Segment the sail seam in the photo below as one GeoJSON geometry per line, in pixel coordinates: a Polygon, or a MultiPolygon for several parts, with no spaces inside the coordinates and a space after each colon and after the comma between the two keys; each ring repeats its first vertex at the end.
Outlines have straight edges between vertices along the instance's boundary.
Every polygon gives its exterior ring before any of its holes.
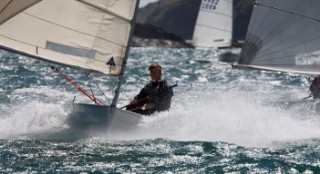
{"type": "MultiPolygon", "coordinates": [[[[105,13],[104,16],[101,20],[99,27],[97,31],[96,36],[98,36],[99,31],[100,31],[103,20],[105,16],[105,13]]],[[[91,48],[93,49],[98,37],[95,37],[94,41],[91,48]]],[[[101,61],[99,62],[103,62],[105,61],[101,61]]],[[[88,62],[87,60],[87,62],[86,65],[88,62]]],[[[122,44],[121,46],[123,46],[122,44]]],[[[119,45],[120,45],[120,44],[119,43],[119,45]]]]}
{"type": "Polygon", "coordinates": [[[86,5],[90,6],[94,8],[105,12],[120,18],[128,22],[132,21],[131,20],[126,18],[126,17],[123,16],[115,13],[111,11],[100,7],[89,2],[82,0],[75,0],[86,5]]]}
{"type": "Polygon", "coordinates": [[[229,15],[223,13],[215,12],[208,10],[203,10],[203,9],[200,11],[205,12],[212,13],[221,15],[222,16],[231,17],[233,16],[229,15]]]}
{"type": "Polygon", "coordinates": [[[109,40],[107,40],[104,38],[99,37],[94,35],[82,32],[78,30],[75,30],[71,28],[61,25],[57,23],[54,23],[50,21],[43,19],[37,16],[35,16],[31,14],[24,12],[24,14],[25,14],[38,19],[44,21],[53,25],[61,27],[75,32],[80,33],[85,35],[94,37],[108,42],[111,43],[115,44],[119,46],[124,46],[118,43],[114,42],[113,42],[109,40]]]}
{"type": "Polygon", "coordinates": [[[10,0],[10,2],[9,2],[5,5],[3,9],[1,9],[0,13],[2,13],[13,1],[14,0],[10,0]]]}
{"type": "Polygon", "coordinates": [[[196,24],[199,26],[210,28],[215,29],[221,31],[231,32],[233,31],[229,31],[227,30],[221,29],[214,27],[200,24],[196,24]]]}

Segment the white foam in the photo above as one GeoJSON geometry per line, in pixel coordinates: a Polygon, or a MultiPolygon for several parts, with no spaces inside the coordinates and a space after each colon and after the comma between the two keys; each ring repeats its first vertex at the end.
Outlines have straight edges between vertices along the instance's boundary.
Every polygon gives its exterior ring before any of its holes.
{"type": "Polygon", "coordinates": [[[169,112],[164,112],[159,114],[155,117],[145,117],[139,128],[136,132],[127,133],[124,135],[113,136],[114,139],[144,139],[165,138],[182,141],[221,141],[246,146],[272,146],[275,142],[300,140],[320,137],[320,127],[318,126],[319,120],[316,116],[311,119],[300,119],[304,116],[296,112],[283,110],[276,107],[264,106],[261,102],[257,101],[257,96],[250,96],[240,91],[205,91],[207,95],[201,94],[186,94],[174,100],[172,108],[169,112]]]}
{"type": "Polygon", "coordinates": [[[52,104],[48,103],[44,103],[36,101],[31,102],[13,106],[11,108],[11,112],[4,116],[0,120],[0,138],[11,138],[23,135],[51,129],[57,127],[65,127],[64,121],[66,117],[66,114],[61,105],[52,104]]]}

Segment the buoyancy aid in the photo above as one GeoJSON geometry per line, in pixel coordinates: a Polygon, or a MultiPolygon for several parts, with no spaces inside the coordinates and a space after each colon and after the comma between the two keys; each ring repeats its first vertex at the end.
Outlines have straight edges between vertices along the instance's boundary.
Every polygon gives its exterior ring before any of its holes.
{"type": "Polygon", "coordinates": [[[310,85],[310,90],[313,97],[314,98],[320,98],[320,76],[317,77],[316,76],[312,82],[311,87],[310,85]]]}

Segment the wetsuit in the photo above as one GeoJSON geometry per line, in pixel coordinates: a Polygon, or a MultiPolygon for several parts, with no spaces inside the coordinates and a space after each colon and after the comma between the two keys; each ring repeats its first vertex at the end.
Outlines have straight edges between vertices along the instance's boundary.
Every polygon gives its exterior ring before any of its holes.
{"type": "Polygon", "coordinates": [[[319,99],[320,97],[320,77],[316,77],[312,82],[311,87],[310,85],[310,90],[314,99],[319,99]]]}
{"type": "Polygon", "coordinates": [[[163,81],[152,81],[145,86],[135,98],[139,103],[136,105],[130,105],[125,109],[144,115],[150,115],[157,111],[159,112],[169,110],[169,109],[171,105],[171,99],[173,95],[173,93],[172,89],[168,86],[166,80],[161,80],[163,81]],[[141,109],[146,103],[153,103],[154,107],[153,109],[149,110],[145,110],[141,109]]]}

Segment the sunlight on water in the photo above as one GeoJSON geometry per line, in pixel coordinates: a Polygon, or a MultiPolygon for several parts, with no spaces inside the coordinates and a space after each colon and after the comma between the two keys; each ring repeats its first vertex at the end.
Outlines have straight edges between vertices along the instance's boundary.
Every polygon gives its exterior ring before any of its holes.
{"type": "Polygon", "coordinates": [[[109,134],[109,138],[121,139],[125,137],[131,139],[145,139],[164,138],[181,141],[220,141],[232,143],[245,146],[271,146],[275,143],[286,141],[292,141],[306,139],[316,138],[320,137],[320,132],[319,121],[299,119],[305,115],[300,116],[293,112],[265,106],[258,103],[254,102],[254,98],[247,97],[246,94],[239,92],[214,91],[208,92],[207,95],[200,94],[191,98],[195,99],[190,101],[190,93],[179,97],[180,101],[176,100],[170,112],[159,113],[157,116],[144,118],[136,133],[135,131],[128,134],[113,136],[109,134]]]}
{"type": "Polygon", "coordinates": [[[1,133],[0,138],[13,138],[17,136],[21,136],[25,134],[30,134],[45,131],[52,128],[58,127],[62,128],[67,126],[63,123],[67,116],[63,109],[61,105],[53,104],[47,104],[36,101],[32,101],[32,102],[21,105],[15,105],[8,114],[3,116],[4,118],[0,120],[0,126],[1,124],[0,131],[1,133]]]}
{"type": "MultiPolygon", "coordinates": [[[[150,63],[160,63],[164,70],[164,77],[171,85],[178,82],[178,87],[174,88],[175,94],[170,112],[159,113],[152,117],[145,117],[134,131],[110,135],[106,134],[101,137],[110,140],[132,140],[164,138],[181,141],[219,141],[248,146],[269,146],[276,142],[301,140],[320,137],[320,128],[319,124],[320,118],[313,112],[308,112],[308,117],[305,116],[306,112],[298,112],[293,109],[285,109],[271,105],[272,102],[290,98],[297,99],[308,95],[307,85],[303,77],[293,74],[291,75],[257,71],[235,70],[231,68],[229,64],[219,62],[216,57],[216,52],[208,50],[145,49],[141,48],[132,50],[128,64],[125,83],[120,96],[119,107],[127,104],[134,96],[149,80],[147,68],[150,63]]],[[[56,128],[67,129],[65,122],[67,115],[63,109],[64,104],[72,102],[73,96],[77,96],[76,101],[89,102],[86,98],[81,95],[58,77],[52,77],[53,72],[42,67],[47,65],[37,62],[36,66],[42,68],[38,73],[36,68],[27,72],[33,76],[37,76],[42,79],[38,84],[18,87],[20,86],[14,83],[28,84],[28,78],[15,80],[8,67],[23,65],[12,61],[8,59],[8,65],[4,68],[8,71],[2,73],[1,77],[7,76],[7,83],[12,85],[15,89],[10,92],[6,89],[1,89],[2,96],[0,123],[0,138],[12,137],[56,128]]],[[[106,94],[111,101],[113,90],[106,84],[114,84],[109,80],[98,78],[101,88],[106,90],[106,94]]],[[[28,58],[21,58],[20,62],[26,62],[28,58]]]]}

